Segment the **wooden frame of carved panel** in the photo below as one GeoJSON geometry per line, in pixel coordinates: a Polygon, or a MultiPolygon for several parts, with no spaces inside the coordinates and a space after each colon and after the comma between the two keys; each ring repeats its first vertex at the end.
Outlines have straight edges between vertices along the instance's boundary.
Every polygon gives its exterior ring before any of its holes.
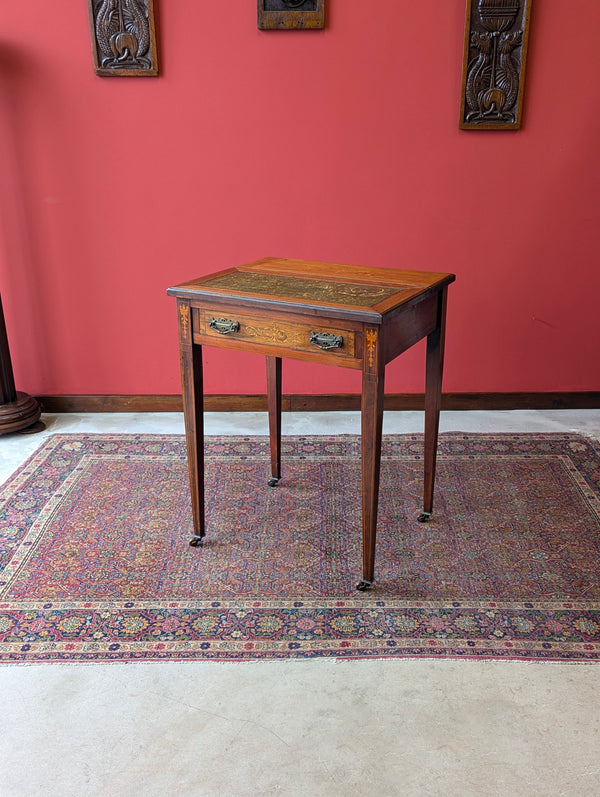
{"type": "Polygon", "coordinates": [[[258,29],[280,29],[284,30],[299,29],[317,29],[324,28],[325,20],[325,0],[257,0],[258,29]]]}
{"type": "Polygon", "coordinates": [[[95,73],[101,76],[158,76],[158,63],[154,9],[154,0],[88,0],[90,27],[95,73]]]}
{"type": "Polygon", "coordinates": [[[517,130],[521,125],[524,92],[525,70],[532,0],[467,0],[464,46],[460,117],[459,128],[466,130],[517,130]]]}

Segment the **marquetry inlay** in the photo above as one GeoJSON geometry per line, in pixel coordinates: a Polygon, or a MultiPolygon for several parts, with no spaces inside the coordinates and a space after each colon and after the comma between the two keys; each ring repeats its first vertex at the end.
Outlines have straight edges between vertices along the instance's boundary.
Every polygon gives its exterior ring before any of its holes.
{"type": "Polygon", "coordinates": [[[273,322],[269,324],[244,324],[243,333],[246,338],[254,338],[266,343],[277,344],[286,344],[296,346],[300,345],[306,342],[306,332],[293,327],[283,328],[278,324],[273,322]]]}
{"type": "Polygon", "coordinates": [[[181,304],[179,308],[180,317],[181,323],[181,333],[184,340],[188,339],[190,316],[190,307],[186,304],[181,304]]]}
{"type": "Polygon", "coordinates": [[[372,329],[366,329],[367,348],[369,365],[372,368],[374,364],[374,360],[375,348],[377,342],[378,334],[376,330],[372,329]]]}
{"type": "Polygon", "coordinates": [[[393,287],[336,282],[285,275],[252,273],[235,271],[209,280],[203,283],[207,287],[244,292],[249,295],[270,295],[294,299],[311,300],[333,304],[372,307],[383,300],[399,293],[398,287],[393,287]]]}

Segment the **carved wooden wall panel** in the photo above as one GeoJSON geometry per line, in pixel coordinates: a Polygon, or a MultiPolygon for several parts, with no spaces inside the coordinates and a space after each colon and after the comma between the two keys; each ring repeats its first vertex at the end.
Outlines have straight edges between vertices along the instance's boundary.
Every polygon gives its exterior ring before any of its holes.
{"type": "Polygon", "coordinates": [[[93,55],[96,74],[106,76],[157,76],[158,67],[153,0],[88,0],[93,55]]]}
{"type": "Polygon", "coordinates": [[[521,124],[527,47],[531,6],[532,0],[467,0],[460,119],[460,129],[518,129],[521,124]]]}
{"type": "Polygon", "coordinates": [[[325,0],[257,0],[258,24],[258,29],[310,29],[323,28],[325,19],[324,8],[325,0]]]}

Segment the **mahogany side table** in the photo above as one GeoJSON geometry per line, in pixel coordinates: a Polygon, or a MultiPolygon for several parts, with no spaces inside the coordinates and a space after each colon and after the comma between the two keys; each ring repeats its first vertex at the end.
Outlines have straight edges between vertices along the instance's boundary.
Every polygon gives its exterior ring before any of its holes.
{"type": "Polygon", "coordinates": [[[274,258],[266,258],[244,265],[226,269],[168,289],[167,293],[177,298],[181,367],[185,424],[194,527],[191,545],[200,545],[205,534],[204,483],[203,388],[202,345],[265,354],[266,360],[272,487],[281,479],[281,358],[291,358],[362,370],[361,433],[363,571],[357,589],[369,589],[374,579],[375,551],[382,431],[385,365],[426,336],[427,340],[426,366],[423,511],[417,520],[426,521],[432,513],[443,365],[447,287],[455,278],[454,274],[422,272],[274,258]]]}

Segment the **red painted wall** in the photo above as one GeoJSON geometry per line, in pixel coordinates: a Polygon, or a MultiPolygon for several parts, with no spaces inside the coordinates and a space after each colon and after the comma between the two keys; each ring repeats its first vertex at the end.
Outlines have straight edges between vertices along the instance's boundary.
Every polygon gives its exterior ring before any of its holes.
{"type": "MultiPolygon", "coordinates": [[[[18,389],[33,393],[179,393],[175,304],[164,292],[168,286],[210,271],[268,255],[456,272],[457,281],[450,290],[445,391],[600,390],[598,214],[600,105],[598,101],[600,5],[597,0],[534,3],[523,127],[519,132],[458,131],[465,2],[329,0],[327,30],[306,32],[258,32],[255,1],[159,2],[160,78],[98,78],[93,73],[86,4],[71,0],[4,3],[0,12],[0,281],[18,389]]],[[[263,393],[263,364],[259,357],[213,351],[206,353],[208,392],[263,393]]],[[[300,393],[359,391],[358,373],[288,362],[284,371],[284,392],[300,393]]],[[[388,392],[420,392],[423,388],[422,345],[388,367],[388,392]]]]}

